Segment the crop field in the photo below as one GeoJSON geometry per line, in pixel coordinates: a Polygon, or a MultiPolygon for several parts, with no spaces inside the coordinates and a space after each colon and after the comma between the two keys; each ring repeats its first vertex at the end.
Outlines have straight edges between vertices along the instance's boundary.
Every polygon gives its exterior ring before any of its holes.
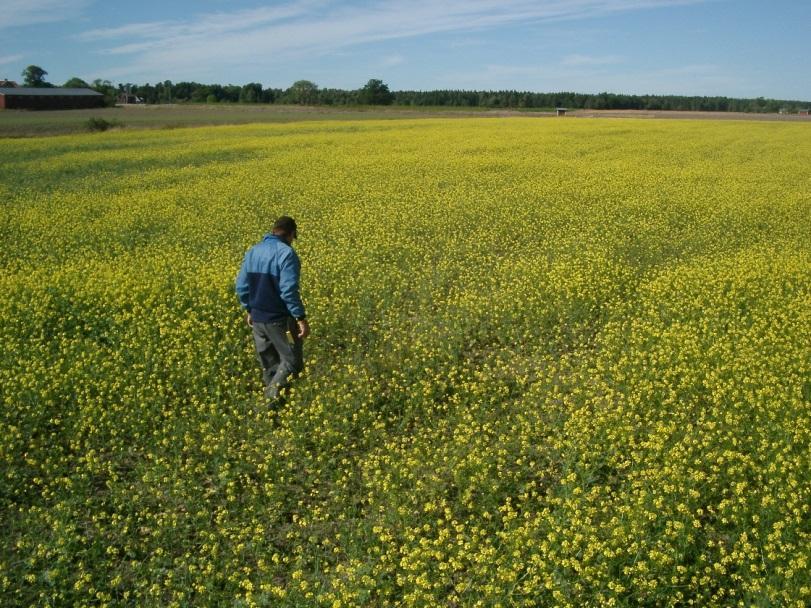
{"type": "Polygon", "coordinates": [[[811,598],[811,125],[804,123],[469,118],[316,122],[120,132],[0,141],[0,603],[4,606],[528,606],[808,606],[811,598]],[[241,258],[282,213],[298,220],[303,296],[314,333],[305,343],[306,370],[279,414],[265,411],[254,347],[233,290],[241,258]]]}

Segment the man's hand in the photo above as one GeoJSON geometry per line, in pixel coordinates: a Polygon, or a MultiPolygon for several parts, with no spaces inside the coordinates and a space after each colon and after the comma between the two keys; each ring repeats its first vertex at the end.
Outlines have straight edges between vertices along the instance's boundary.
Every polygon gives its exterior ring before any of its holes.
{"type": "Polygon", "coordinates": [[[246,316],[246,322],[248,326],[252,327],[253,323],[250,313],[247,313],[246,316]]]}
{"type": "Polygon", "coordinates": [[[310,335],[310,329],[308,321],[305,319],[297,321],[299,332],[297,337],[300,339],[303,339],[310,335]]]}

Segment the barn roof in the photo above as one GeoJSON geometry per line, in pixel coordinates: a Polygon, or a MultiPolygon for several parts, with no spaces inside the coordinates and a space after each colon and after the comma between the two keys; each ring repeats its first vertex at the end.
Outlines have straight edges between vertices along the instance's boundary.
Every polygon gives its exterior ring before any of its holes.
{"type": "Polygon", "coordinates": [[[81,96],[101,96],[102,94],[87,88],[70,88],[48,87],[37,88],[31,87],[0,87],[0,95],[27,96],[68,96],[72,97],[81,96]]]}

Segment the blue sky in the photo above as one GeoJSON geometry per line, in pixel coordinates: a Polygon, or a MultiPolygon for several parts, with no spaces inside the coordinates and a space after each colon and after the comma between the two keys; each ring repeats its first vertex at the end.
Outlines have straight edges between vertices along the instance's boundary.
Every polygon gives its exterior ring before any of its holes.
{"type": "Polygon", "coordinates": [[[393,89],[471,88],[480,89],[512,88],[521,90],[716,95],[811,100],[811,69],[807,41],[811,35],[811,0],[764,2],[737,0],[372,0],[342,2],[331,0],[194,0],[121,2],[85,0],[0,0],[0,76],[18,80],[23,67],[33,63],[47,69],[49,81],[59,84],[73,76],[139,83],[172,80],[243,84],[249,82],[284,88],[299,79],[310,79],[323,87],[358,88],[371,77],[382,78],[393,89]]]}

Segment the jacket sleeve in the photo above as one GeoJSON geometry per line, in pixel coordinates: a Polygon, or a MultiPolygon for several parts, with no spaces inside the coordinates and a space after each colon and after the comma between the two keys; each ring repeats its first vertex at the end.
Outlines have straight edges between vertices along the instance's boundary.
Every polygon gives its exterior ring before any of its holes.
{"type": "Polygon", "coordinates": [[[235,291],[241,305],[245,310],[250,311],[249,302],[249,286],[247,274],[247,265],[248,253],[246,253],[236,279],[235,291]]]}
{"type": "Polygon", "coordinates": [[[289,255],[285,256],[280,265],[279,288],[279,292],[280,296],[288,310],[289,314],[295,318],[300,319],[305,317],[305,310],[301,299],[299,290],[300,268],[300,262],[298,257],[295,252],[291,250],[289,255]]]}

